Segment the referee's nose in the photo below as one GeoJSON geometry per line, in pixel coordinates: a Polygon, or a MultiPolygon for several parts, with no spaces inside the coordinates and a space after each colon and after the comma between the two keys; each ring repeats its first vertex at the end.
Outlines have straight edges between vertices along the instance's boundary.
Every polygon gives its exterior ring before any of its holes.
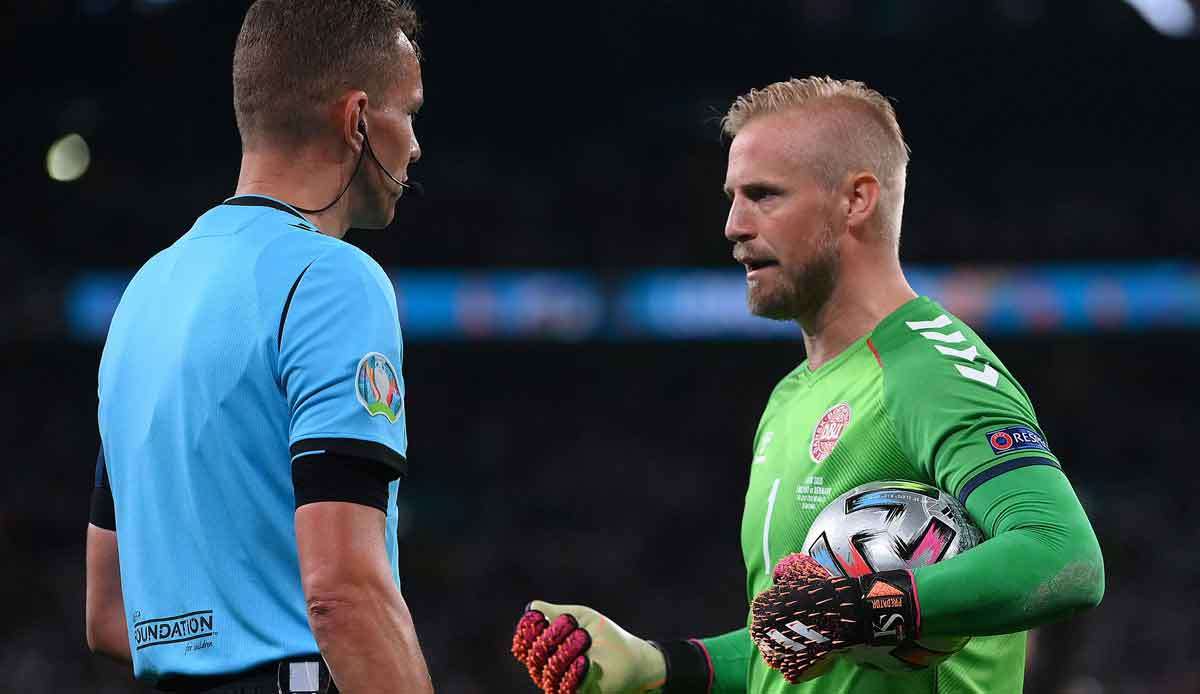
{"type": "Polygon", "coordinates": [[[409,164],[415,163],[421,159],[422,151],[417,137],[414,132],[411,146],[409,164]]]}

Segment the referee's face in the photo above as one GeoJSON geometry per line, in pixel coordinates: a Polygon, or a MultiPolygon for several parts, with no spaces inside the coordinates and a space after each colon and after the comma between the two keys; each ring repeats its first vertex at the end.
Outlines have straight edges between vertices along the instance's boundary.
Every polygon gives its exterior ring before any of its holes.
{"type": "Polygon", "coordinates": [[[423,103],[423,86],[419,62],[411,45],[401,33],[399,39],[402,43],[404,57],[397,69],[398,79],[380,100],[371,102],[363,116],[371,149],[378,162],[377,166],[369,156],[363,162],[363,170],[355,181],[355,199],[350,226],[357,228],[382,228],[390,224],[394,216],[396,203],[405,190],[390,177],[407,182],[409,165],[420,158],[421,152],[414,126],[414,116],[423,103]]]}
{"type": "Polygon", "coordinates": [[[834,213],[834,196],[812,173],[811,163],[818,150],[805,135],[812,130],[811,123],[805,123],[803,114],[784,112],[754,117],[735,137],[730,147],[725,192],[731,203],[724,236],[734,244],[733,256],[746,270],[748,307],[753,314],[773,319],[805,321],[816,317],[832,295],[839,268],[837,225],[834,213]]]}

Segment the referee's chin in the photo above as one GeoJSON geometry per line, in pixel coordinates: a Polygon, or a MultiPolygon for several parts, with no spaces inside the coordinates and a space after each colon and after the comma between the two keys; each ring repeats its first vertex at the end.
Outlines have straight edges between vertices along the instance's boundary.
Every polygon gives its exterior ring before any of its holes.
{"type": "Polygon", "coordinates": [[[383,229],[389,226],[395,218],[396,212],[396,206],[401,196],[390,192],[379,191],[373,198],[369,205],[364,205],[351,223],[351,228],[367,230],[383,229]]]}

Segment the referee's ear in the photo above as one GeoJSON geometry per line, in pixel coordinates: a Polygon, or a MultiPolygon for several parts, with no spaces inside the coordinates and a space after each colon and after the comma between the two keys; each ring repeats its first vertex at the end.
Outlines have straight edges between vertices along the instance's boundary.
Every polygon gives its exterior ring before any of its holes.
{"type": "Polygon", "coordinates": [[[366,128],[365,115],[369,100],[368,96],[364,91],[354,90],[347,93],[339,100],[337,110],[338,117],[339,133],[353,156],[357,157],[363,148],[366,135],[366,128]]]}

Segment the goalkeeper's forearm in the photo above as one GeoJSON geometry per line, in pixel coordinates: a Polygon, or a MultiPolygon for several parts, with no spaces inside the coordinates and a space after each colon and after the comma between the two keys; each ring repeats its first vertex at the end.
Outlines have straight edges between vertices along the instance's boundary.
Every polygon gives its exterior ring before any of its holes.
{"type": "Polygon", "coordinates": [[[1103,562],[1099,546],[1087,517],[1064,474],[1051,466],[1032,466],[1004,473],[978,487],[967,499],[967,508],[990,539],[964,554],[915,571],[922,635],[988,635],[1020,631],[1062,618],[1099,603],[1104,591],[1103,562]]]}

